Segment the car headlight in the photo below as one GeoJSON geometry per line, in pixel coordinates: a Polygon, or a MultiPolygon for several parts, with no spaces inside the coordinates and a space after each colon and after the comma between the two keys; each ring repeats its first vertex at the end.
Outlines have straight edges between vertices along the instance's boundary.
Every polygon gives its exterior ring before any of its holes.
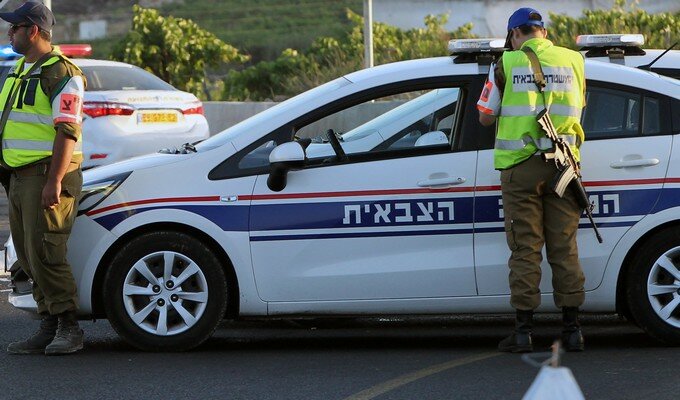
{"type": "Polygon", "coordinates": [[[83,183],[82,194],[79,206],[78,216],[79,215],[85,214],[94,208],[103,201],[121,185],[122,183],[132,172],[131,171],[104,178],[85,182],[83,183]]]}

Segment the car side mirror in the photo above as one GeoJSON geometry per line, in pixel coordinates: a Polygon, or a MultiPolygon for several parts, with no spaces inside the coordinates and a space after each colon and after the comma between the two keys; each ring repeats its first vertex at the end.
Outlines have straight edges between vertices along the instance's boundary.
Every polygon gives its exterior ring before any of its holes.
{"type": "Polygon", "coordinates": [[[270,190],[278,192],[284,189],[287,183],[287,175],[288,171],[303,168],[306,158],[305,150],[302,144],[294,141],[284,143],[274,148],[269,155],[270,167],[270,172],[267,180],[267,184],[270,190]]]}
{"type": "Polygon", "coordinates": [[[439,131],[432,131],[424,134],[417,139],[415,143],[415,147],[428,146],[440,145],[449,143],[449,139],[443,132],[439,131]]]}

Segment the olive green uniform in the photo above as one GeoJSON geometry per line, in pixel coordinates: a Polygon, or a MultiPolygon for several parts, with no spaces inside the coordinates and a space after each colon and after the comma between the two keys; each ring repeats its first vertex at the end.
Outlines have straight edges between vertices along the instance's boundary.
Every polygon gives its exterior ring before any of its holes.
{"type": "MultiPolygon", "coordinates": [[[[77,212],[77,207],[82,188],[81,153],[74,153],[67,172],[62,180],[62,190],[59,204],[52,209],[44,209],[41,203],[42,191],[47,181],[47,172],[51,158],[47,157],[27,165],[12,169],[9,196],[9,215],[11,232],[20,265],[33,281],[33,296],[37,304],[37,312],[54,315],[77,310],[77,289],[70,266],[66,259],[66,246],[77,212]]],[[[42,68],[39,83],[44,93],[52,99],[59,92],[70,77],[79,75],[84,77],[79,69],[68,61],[62,59],[51,65],[42,68]]],[[[55,126],[57,135],[63,134],[78,139],[81,135],[81,127],[80,123],[58,122],[55,126]]],[[[20,94],[14,104],[22,100],[20,94]]]]}
{"type": "MultiPolygon", "coordinates": [[[[553,295],[556,307],[579,307],[585,300],[584,284],[585,280],[578,257],[576,238],[581,212],[574,195],[570,189],[566,190],[563,198],[559,198],[550,187],[558,171],[553,161],[543,161],[540,152],[551,152],[550,146],[539,149],[537,142],[545,135],[539,129],[533,112],[516,112],[526,108],[539,110],[543,108],[542,102],[535,94],[523,87],[521,78],[527,75],[529,62],[521,51],[505,52],[494,70],[494,82],[502,97],[494,157],[496,168],[501,170],[501,185],[505,230],[511,254],[508,262],[511,297],[510,303],[515,310],[534,311],[540,304],[540,292],[542,249],[545,244],[547,258],[552,270],[553,295]]],[[[523,45],[531,48],[538,54],[541,61],[557,67],[547,72],[557,74],[567,69],[573,72],[570,88],[547,93],[552,100],[550,116],[559,134],[570,143],[575,156],[579,157],[578,147],[583,140],[584,134],[579,122],[581,109],[584,104],[583,58],[578,53],[553,46],[550,41],[543,39],[530,39],[523,45]]],[[[530,90],[535,90],[533,82],[529,81],[530,90]]]]}
{"type": "Polygon", "coordinates": [[[512,253],[509,260],[509,284],[511,292],[511,305],[517,310],[532,310],[540,306],[540,292],[542,249],[545,243],[547,259],[551,267],[554,303],[558,307],[579,307],[585,300],[584,284],[585,278],[579,263],[576,237],[581,211],[571,190],[566,191],[563,198],[559,198],[549,187],[557,172],[554,163],[543,161],[540,156],[533,156],[520,164],[508,169],[501,171],[501,181],[505,228],[508,245],[512,253]]]}

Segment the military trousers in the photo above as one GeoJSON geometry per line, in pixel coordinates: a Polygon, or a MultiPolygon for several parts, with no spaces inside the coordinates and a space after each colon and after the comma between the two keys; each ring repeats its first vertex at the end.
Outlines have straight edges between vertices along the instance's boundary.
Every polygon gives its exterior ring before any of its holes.
{"type": "Polygon", "coordinates": [[[501,185],[506,237],[511,253],[509,261],[509,283],[511,294],[511,305],[518,310],[533,310],[540,305],[540,292],[542,249],[545,244],[547,260],[552,270],[553,299],[557,307],[580,307],[585,299],[584,283],[585,279],[579,260],[576,238],[581,212],[573,192],[568,188],[562,198],[558,197],[551,188],[551,184],[558,171],[553,161],[545,162],[540,156],[536,155],[509,169],[501,171],[501,185]]]}
{"type": "Polygon", "coordinates": [[[20,266],[33,281],[33,296],[37,304],[37,312],[54,315],[69,311],[77,311],[77,289],[71,268],[66,258],[67,243],[77,212],[77,208],[82,188],[82,171],[78,168],[66,173],[62,181],[62,190],[59,204],[52,209],[47,210],[42,207],[42,191],[47,181],[46,173],[12,173],[9,196],[9,210],[10,230],[20,266]]]}

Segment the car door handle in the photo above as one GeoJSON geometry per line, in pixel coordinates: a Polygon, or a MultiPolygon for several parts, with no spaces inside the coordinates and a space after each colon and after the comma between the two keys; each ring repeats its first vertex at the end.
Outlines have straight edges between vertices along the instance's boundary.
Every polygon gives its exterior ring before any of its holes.
{"type": "Polygon", "coordinates": [[[453,177],[446,177],[442,178],[436,178],[423,180],[418,182],[418,186],[423,187],[445,186],[449,186],[458,185],[466,182],[466,178],[460,177],[455,178],[453,177]]]}
{"type": "Polygon", "coordinates": [[[610,164],[610,167],[616,169],[635,167],[641,167],[654,166],[659,164],[660,160],[655,158],[649,159],[639,159],[614,162],[610,164]]]}

